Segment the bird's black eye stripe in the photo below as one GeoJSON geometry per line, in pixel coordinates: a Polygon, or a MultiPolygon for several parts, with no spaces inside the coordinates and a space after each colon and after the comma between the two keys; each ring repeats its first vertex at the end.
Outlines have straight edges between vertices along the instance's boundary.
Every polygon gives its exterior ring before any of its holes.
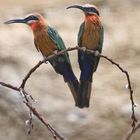
{"type": "Polygon", "coordinates": [[[88,12],[93,12],[96,13],[99,17],[99,13],[98,10],[97,10],[94,8],[88,8],[88,12]]]}
{"type": "Polygon", "coordinates": [[[31,15],[30,17],[29,15],[26,19],[26,21],[34,20],[38,20],[39,19],[35,16],[31,15]]]}

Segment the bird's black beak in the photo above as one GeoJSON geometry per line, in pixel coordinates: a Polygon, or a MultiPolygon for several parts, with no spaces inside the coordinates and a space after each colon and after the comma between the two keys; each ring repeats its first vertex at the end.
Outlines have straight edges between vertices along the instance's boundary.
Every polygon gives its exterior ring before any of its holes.
{"type": "Polygon", "coordinates": [[[69,6],[65,9],[73,8],[77,8],[81,10],[86,14],[91,14],[89,15],[95,14],[99,16],[99,12],[95,7],[89,6],[76,5],[72,5],[70,6],[69,6]]]}
{"type": "Polygon", "coordinates": [[[6,24],[19,23],[26,23],[28,22],[24,19],[12,19],[14,20],[9,20],[3,23],[6,24]]]}
{"type": "Polygon", "coordinates": [[[72,5],[70,6],[69,6],[65,9],[76,8],[77,8],[85,12],[86,12],[86,8],[81,5],[72,5]]]}

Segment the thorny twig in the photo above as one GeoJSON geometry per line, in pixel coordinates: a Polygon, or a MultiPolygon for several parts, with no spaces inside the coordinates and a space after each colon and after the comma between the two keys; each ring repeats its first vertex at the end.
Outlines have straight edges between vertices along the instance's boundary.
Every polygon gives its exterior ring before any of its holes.
{"type": "Polygon", "coordinates": [[[105,56],[100,54],[100,57],[104,58],[110,62],[115,65],[126,75],[128,84],[128,88],[130,93],[130,98],[132,106],[132,116],[131,114],[132,122],[132,127],[134,130],[137,120],[135,114],[135,106],[136,106],[134,102],[133,96],[133,92],[131,84],[130,77],[127,71],[122,68],[119,64],[115,62],[111,59],[105,56]]]}
{"type": "MultiPolygon", "coordinates": [[[[66,52],[76,50],[80,50],[85,51],[91,53],[92,53],[96,56],[100,56],[100,57],[105,59],[107,60],[116,66],[126,75],[128,83],[128,87],[130,94],[130,98],[132,106],[132,117],[131,115],[132,121],[132,133],[131,135],[140,127],[136,126],[136,124],[137,120],[135,114],[135,108],[134,110],[135,105],[133,97],[133,92],[131,84],[130,77],[127,71],[122,68],[119,64],[115,62],[111,59],[106,56],[105,56],[101,54],[97,51],[89,50],[85,48],[86,47],[81,48],[77,46],[73,48],[69,48],[58,52],[49,56],[41,61],[40,61],[31,69],[30,70],[25,77],[24,77],[22,82],[19,88],[9,84],[3,83],[5,82],[0,82],[0,86],[1,85],[8,88],[15,90],[21,93],[24,97],[24,101],[23,101],[30,110],[47,128],[51,133],[52,134],[54,139],[57,140],[58,137],[60,140],[64,140],[64,139],[57,131],[53,129],[51,125],[45,121],[45,120],[31,104],[27,96],[28,96],[33,100],[32,96],[27,93],[24,89],[27,81],[34,72],[44,63],[45,63],[51,59],[53,59],[53,58],[63,54],[66,52]]],[[[128,138],[127,140],[129,140],[128,138]]]]}
{"type": "MultiPolygon", "coordinates": [[[[8,88],[19,92],[19,93],[24,95],[26,97],[24,98],[23,99],[23,103],[26,104],[26,105],[39,120],[46,126],[53,136],[54,139],[57,140],[57,136],[60,140],[64,140],[64,139],[52,126],[48,123],[47,122],[43,117],[40,113],[39,115],[39,113],[31,104],[27,98],[27,97],[29,94],[27,92],[20,88],[14,86],[10,84],[7,84],[3,82],[0,82],[0,86],[1,85],[8,88]]],[[[28,132],[29,134],[32,128],[33,124],[29,124],[29,127],[32,127],[28,129],[28,132]]],[[[26,121],[31,121],[29,120],[33,118],[29,118],[30,119],[26,121]]],[[[25,122],[28,123],[33,123],[31,122],[25,122]]],[[[30,116],[31,117],[31,113],[30,116]]]]}
{"type": "Polygon", "coordinates": [[[57,136],[60,140],[64,140],[64,139],[52,126],[48,123],[47,122],[42,116],[43,115],[39,114],[37,110],[35,110],[37,109],[32,106],[31,105],[29,102],[24,102],[30,109],[37,118],[46,126],[53,136],[54,139],[57,140],[57,136]]]}
{"type": "Polygon", "coordinates": [[[27,122],[25,122],[28,128],[28,134],[31,134],[31,132],[34,126],[33,123],[32,113],[33,114],[30,108],[29,112],[30,110],[29,115],[29,119],[25,121],[27,122]]]}
{"type": "Polygon", "coordinates": [[[129,132],[128,133],[125,139],[123,140],[130,140],[132,136],[137,130],[138,129],[140,128],[140,122],[138,122],[134,129],[133,129],[129,132]]]}

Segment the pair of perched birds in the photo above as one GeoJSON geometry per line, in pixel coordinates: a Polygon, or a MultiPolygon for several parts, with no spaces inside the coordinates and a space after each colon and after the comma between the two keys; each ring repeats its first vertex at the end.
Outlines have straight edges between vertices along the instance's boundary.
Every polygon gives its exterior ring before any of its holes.
{"type": "MultiPolygon", "coordinates": [[[[89,103],[91,92],[92,82],[92,78],[93,74],[96,70],[99,62],[100,57],[90,53],[85,52],[87,51],[78,50],[78,59],[79,65],[81,72],[80,78],[80,82],[79,83],[72,69],[68,53],[65,53],[54,58],[50,60],[49,61],[57,73],[61,74],[64,78],[64,80],[68,85],[72,93],[73,97],[75,101],[75,105],[80,108],[89,107],[89,103]]],[[[47,22],[40,14],[36,13],[37,14],[31,14],[25,17],[26,18],[16,19],[10,20],[5,22],[5,24],[18,23],[24,23],[30,26],[33,32],[34,36],[34,42],[37,50],[42,53],[43,57],[46,57],[54,53],[54,51],[60,51],[65,49],[65,46],[63,41],[58,32],[47,24],[47,22]]],[[[96,6],[88,4],[84,5],[72,5],[68,7],[67,8],[67,9],[72,8],[77,8],[83,11],[85,15],[85,19],[83,23],[81,24],[80,29],[78,35],[78,46],[80,47],[84,47],[91,50],[96,50],[100,53],[101,53],[103,44],[103,27],[101,23],[100,18],[99,12],[96,6]]]]}

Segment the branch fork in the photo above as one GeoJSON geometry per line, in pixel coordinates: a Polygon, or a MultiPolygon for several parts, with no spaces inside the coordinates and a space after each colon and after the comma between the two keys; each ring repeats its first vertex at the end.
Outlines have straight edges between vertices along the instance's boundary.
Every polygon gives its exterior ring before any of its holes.
{"type": "Polygon", "coordinates": [[[125,140],[130,140],[131,137],[135,132],[139,127],[140,129],[140,122],[138,123],[137,124],[137,119],[135,113],[135,107],[136,107],[134,102],[133,95],[133,90],[131,84],[130,77],[127,71],[122,68],[119,64],[115,62],[111,59],[106,56],[105,56],[101,54],[97,51],[86,49],[85,47],[81,47],[77,46],[73,48],[68,48],[64,50],[56,52],[53,52],[55,53],[51,55],[46,58],[45,58],[41,61],[40,61],[32,68],[29,71],[23,79],[22,82],[19,87],[16,87],[10,84],[4,83],[5,82],[0,82],[0,85],[4,87],[6,87],[12,90],[18,91],[22,97],[23,101],[24,104],[29,108],[30,112],[29,116],[29,120],[26,121],[26,125],[28,126],[28,134],[30,134],[32,129],[33,129],[32,117],[32,113],[33,114],[39,119],[41,123],[45,125],[51,134],[54,139],[54,140],[61,139],[59,140],[64,140],[63,136],[60,135],[47,121],[37,110],[36,108],[32,106],[31,100],[35,102],[35,101],[32,96],[25,91],[25,86],[28,80],[33,73],[43,64],[47,62],[51,59],[53,59],[53,58],[63,54],[66,52],[70,51],[79,50],[85,51],[89,53],[93,53],[96,56],[100,56],[100,57],[105,59],[117,67],[121,72],[125,74],[128,84],[129,94],[130,92],[130,97],[132,112],[131,116],[132,122],[131,127],[132,125],[132,131],[129,133],[128,134],[125,140]]]}

